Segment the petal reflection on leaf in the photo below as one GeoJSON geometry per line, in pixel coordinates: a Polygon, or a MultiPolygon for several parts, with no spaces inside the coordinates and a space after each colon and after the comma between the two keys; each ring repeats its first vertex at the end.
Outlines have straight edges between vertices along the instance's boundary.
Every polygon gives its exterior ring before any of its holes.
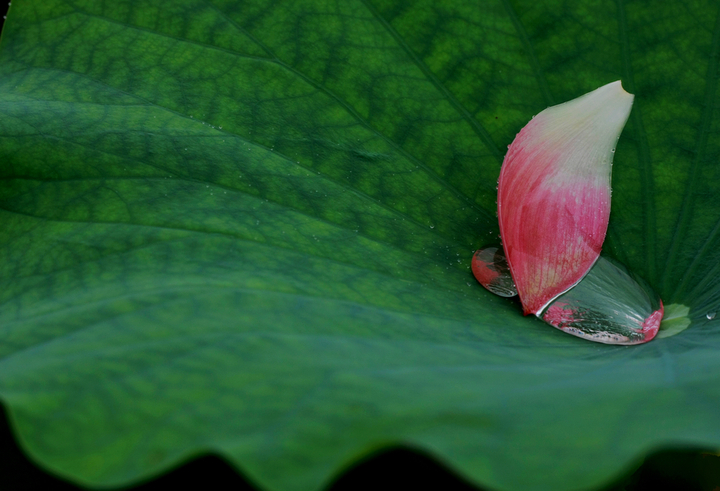
{"type": "Polygon", "coordinates": [[[505,157],[499,179],[498,196],[498,212],[501,236],[511,272],[526,314],[541,312],[550,301],[579,282],[597,260],[605,237],[610,211],[610,181],[612,160],[616,143],[631,110],[633,99],[616,81],[573,100],[544,110],[529,122],[518,134],[505,157]]]}

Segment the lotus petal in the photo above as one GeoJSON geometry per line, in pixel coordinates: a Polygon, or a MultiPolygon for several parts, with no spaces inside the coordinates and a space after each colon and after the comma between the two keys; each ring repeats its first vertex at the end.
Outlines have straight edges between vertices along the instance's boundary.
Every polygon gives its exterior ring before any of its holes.
{"type": "Polygon", "coordinates": [[[498,213],[501,236],[508,263],[526,315],[540,313],[549,302],[579,282],[598,259],[605,236],[610,212],[610,186],[611,168],[615,145],[632,108],[633,96],[625,92],[618,80],[576,99],[544,110],[531,120],[517,135],[504,159],[498,186],[498,213]]]}

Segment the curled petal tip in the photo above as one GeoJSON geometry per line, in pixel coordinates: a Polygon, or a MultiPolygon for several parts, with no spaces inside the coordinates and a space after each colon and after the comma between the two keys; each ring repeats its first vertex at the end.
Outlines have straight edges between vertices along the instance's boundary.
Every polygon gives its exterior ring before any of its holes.
{"type": "Polygon", "coordinates": [[[624,89],[620,80],[616,81],[608,84],[605,86],[599,88],[598,90],[602,89],[606,87],[609,89],[607,90],[612,89],[618,91],[621,95],[627,97],[634,98],[634,95],[629,93],[624,89]]]}
{"type": "Polygon", "coordinates": [[[568,102],[548,108],[537,115],[519,133],[508,150],[500,174],[498,192],[498,213],[501,235],[508,263],[526,314],[538,314],[555,298],[579,282],[597,260],[605,237],[610,211],[610,177],[615,145],[629,115],[634,97],[623,90],[621,83],[617,81],[568,102]]]}
{"type": "Polygon", "coordinates": [[[660,302],[660,308],[652,313],[652,314],[645,319],[641,325],[641,330],[644,334],[644,338],[643,343],[652,340],[657,334],[664,315],[664,306],[661,300],[660,302]]]}

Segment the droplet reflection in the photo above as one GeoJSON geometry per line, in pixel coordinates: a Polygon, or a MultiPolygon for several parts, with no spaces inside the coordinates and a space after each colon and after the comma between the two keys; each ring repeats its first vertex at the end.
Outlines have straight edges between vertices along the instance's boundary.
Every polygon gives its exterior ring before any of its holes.
{"type": "Polygon", "coordinates": [[[501,247],[491,246],[476,251],[472,260],[472,270],[475,277],[486,289],[495,294],[504,297],[512,297],[518,294],[511,276],[507,262],[503,251],[501,247]]]}

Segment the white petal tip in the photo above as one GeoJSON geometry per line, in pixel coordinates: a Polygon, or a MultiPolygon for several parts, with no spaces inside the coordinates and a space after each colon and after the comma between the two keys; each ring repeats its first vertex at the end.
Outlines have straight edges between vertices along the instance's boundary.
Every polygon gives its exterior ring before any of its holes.
{"type": "Polygon", "coordinates": [[[573,100],[548,108],[539,114],[540,120],[546,121],[546,127],[555,129],[560,133],[569,133],[574,131],[570,128],[590,130],[583,136],[586,140],[584,144],[588,143],[588,139],[604,140],[613,146],[626,122],[632,108],[634,96],[624,90],[620,81],[616,81],[600,87],[573,100]]]}
{"type": "Polygon", "coordinates": [[[610,97],[627,98],[631,101],[634,99],[634,95],[629,93],[624,89],[620,80],[605,85],[597,89],[593,92],[597,92],[605,90],[610,97]]]}

